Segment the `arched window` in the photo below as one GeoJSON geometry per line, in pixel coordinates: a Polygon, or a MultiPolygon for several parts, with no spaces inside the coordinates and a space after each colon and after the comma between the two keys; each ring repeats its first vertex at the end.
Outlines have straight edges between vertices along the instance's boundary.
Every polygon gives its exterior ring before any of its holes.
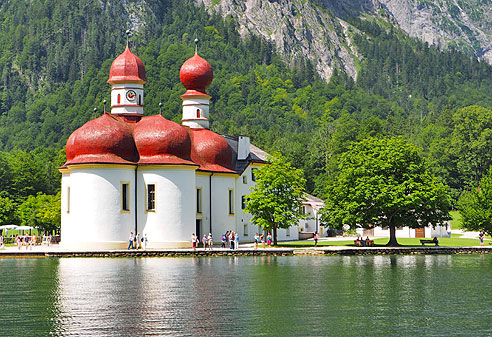
{"type": "Polygon", "coordinates": [[[200,118],[201,113],[200,109],[197,109],[197,118],[200,118]]]}
{"type": "Polygon", "coordinates": [[[117,96],[117,103],[120,104],[121,100],[121,96],[119,93],[117,96]]]}

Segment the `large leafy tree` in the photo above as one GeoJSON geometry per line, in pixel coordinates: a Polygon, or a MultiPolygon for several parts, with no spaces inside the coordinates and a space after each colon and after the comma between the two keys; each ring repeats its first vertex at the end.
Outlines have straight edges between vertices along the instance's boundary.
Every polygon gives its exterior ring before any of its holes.
{"type": "Polygon", "coordinates": [[[476,186],[482,176],[485,175],[492,162],[492,111],[482,107],[474,105],[460,109],[453,115],[454,129],[452,134],[451,151],[456,157],[456,166],[458,170],[459,183],[471,186],[476,186]]]}
{"type": "Polygon", "coordinates": [[[268,164],[255,172],[256,184],[248,198],[247,206],[245,210],[253,215],[252,221],[264,229],[273,232],[274,245],[277,245],[277,228],[287,228],[298,223],[299,219],[303,218],[304,214],[301,210],[305,180],[303,176],[303,170],[292,167],[279,152],[268,158],[268,164]]]}
{"type": "Polygon", "coordinates": [[[17,206],[14,201],[7,197],[0,197],[0,225],[5,225],[12,224],[16,223],[17,219],[16,213],[17,207],[17,206]]]}
{"type": "Polygon", "coordinates": [[[398,137],[399,138],[368,138],[356,144],[341,156],[339,163],[339,174],[327,188],[326,205],[324,213],[324,221],[331,225],[339,228],[345,224],[349,225],[353,228],[360,226],[364,228],[379,226],[390,229],[390,240],[388,245],[398,245],[396,238],[396,227],[407,226],[414,228],[441,224],[450,218],[448,210],[450,200],[446,186],[441,183],[429,171],[417,147],[398,137]]]}
{"type": "Polygon", "coordinates": [[[478,187],[473,187],[468,190],[463,192],[458,202],[458,208],[461,214],[464,227],[470,230],[480,230],[484,229],[488,234],[492,234],[492,168],[490,168],[487,174],[482,177],[478,187]]]}
{"type": "Polygon", "coordinates": [[[39,193],[35,196],[29,196],[18,208],[18,212],[21,224],[35,227],[42,231],[51,232],[55,230],[59,230],[61,222],[61,197],[60,193],[53,195],[47,195],[39,193]]]}

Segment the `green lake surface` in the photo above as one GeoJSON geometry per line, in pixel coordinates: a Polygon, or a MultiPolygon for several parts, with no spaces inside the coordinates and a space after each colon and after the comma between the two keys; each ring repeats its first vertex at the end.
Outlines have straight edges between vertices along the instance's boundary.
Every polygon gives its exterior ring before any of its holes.
{"type": "Polygon", "coordinates": [[[292,256],[169,258],[0,258],[0,336],[310,336],[492,336],[492,255],[410,255],[404,256],[292,256]]]}

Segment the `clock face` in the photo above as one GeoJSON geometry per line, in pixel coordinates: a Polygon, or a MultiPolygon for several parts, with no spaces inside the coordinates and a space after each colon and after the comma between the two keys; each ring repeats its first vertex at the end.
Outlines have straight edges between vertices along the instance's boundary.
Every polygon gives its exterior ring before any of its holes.
{"type": "Polygon", "coordinates": [[[134,101],[136,99],[136,95],[135,91],[131,90],[129,90],[128,92],[127,90],[126,97],[128,101],[134,101]]]}

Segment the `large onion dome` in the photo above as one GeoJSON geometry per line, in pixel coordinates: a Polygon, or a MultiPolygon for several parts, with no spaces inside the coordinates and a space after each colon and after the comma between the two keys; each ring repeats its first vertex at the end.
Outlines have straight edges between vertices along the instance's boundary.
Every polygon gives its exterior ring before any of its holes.
{"type": "Polygon", "coordinates": [[[109,78],[107,82],[111,84],[120,83],[146,83],[146,74],[144,65],[140,58],[131,52],[127,44],[125,51],[116,58],[111,65],[109,78]]]}
{"type": "Polygon", "coordinates": [[[139,158],[133,137],[131,127],[117,117],[105,113],[100,117],[88,122],[72,133],[67,142],[66,147],[67,161],[64,166],[74,164],[106,163],[107,164],[135,164],[139,158]]]}
{"type": "Polygon", "coordinates": [[[206,90],[210,85],[213,79],[213,71],[211,66],[206,60],[201,58],[196,52],[195,55],[183,63],[183,64],[180,70],[180,80],[184,87],[188,90],[194,90],[198,91],[202,93],[206,93],[206,90]]]}
{"type": "Polygon", "coordinates": [[[207,129],[191,129],[191,131],[193,142],[193,148],[192,157],[193,161],[200,164],[200,170],[218,172],[225,172],[236,173],[232,169],[232,152],[226,140],[220,135],[207,129]]]}
{"type": "Polygon", "coordinates": [[[144,117],[134,126],[134,137],[136,145],[140,155],[139,164],[180,164],[195,165],[191,160],[191,140],[186,127],[166,119],[160,115],[144,117]]]}

